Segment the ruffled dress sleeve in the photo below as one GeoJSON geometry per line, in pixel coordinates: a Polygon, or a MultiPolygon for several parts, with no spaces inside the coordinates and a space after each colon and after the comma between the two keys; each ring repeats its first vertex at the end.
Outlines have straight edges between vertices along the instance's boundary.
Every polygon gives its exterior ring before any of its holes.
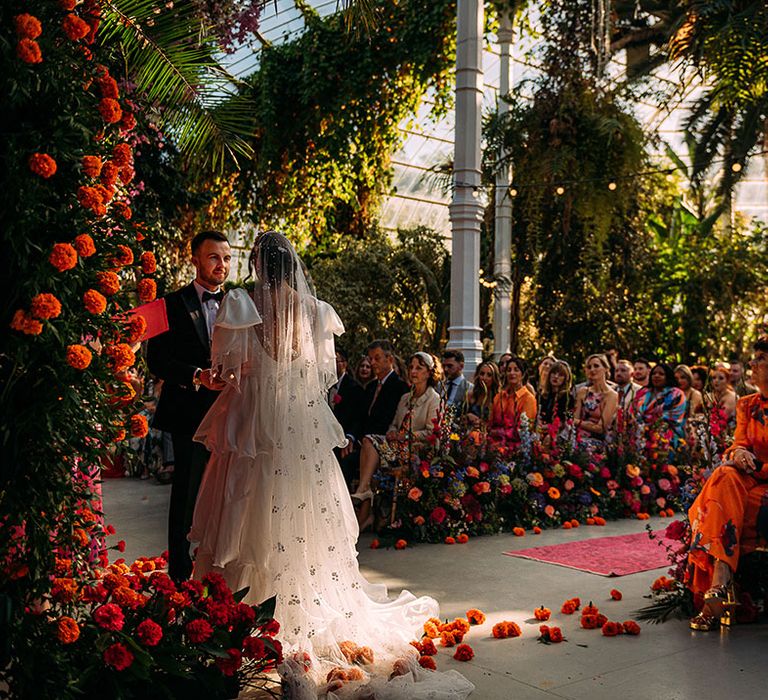
{"type": "Polygon", "coordinates": [[[260,324],[262,320],[251,297],[244,289],[237,288],[232,290],[224,297],[215,321],[211,353],[212,367],[217,377],[227,383],[239,388],[241,379],[243,365],[251,361],[254,347],[252,335],[254,326],[260,324]]]}
{"type": "Polygon", "coordinates": [[[334,336],[341,336],[346,331],[339,316],[331,305],[321,300],[317,300],[314,333],[317,368],[321,387],[325,392],[338,381],[336,366],[335,347],[334,336]]]}

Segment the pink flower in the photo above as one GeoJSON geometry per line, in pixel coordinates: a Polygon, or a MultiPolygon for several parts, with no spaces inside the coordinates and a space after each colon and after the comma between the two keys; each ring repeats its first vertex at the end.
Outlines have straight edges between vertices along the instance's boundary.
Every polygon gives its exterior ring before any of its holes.
{"type": "Polygon", "coordinates": [[[656,504],[661,508],[665,508],[666,504],[666,498],[662,497],[660,497],[656,499],[656,504]]]}
{"type": "Polygon", "coordinates": [[[417,487],[412,487],[408,493],[408,498],[414,501],[419,501],[423,493],[422,490],[417,487]]]}
{"type": "Polygon", "coordinates": [[[619,485],[617,481],[616,481],[612,479],[606,482],[607,489],[608,488],[614,490],[618,489],[619,485]]]}
{"type": "Polygon", "coordinates": [[[650,488],[647,484],[643,484],[640,489],[640,493],[643,495],[647,495],[650,494],[650,488]]]}
{"type": "Polygon", "coordinates": [[[549,517],[553,517],[555,513],[555,509],[552,505],[549,505],[545,506],[544,511],[548,518],[549,517]]]}
{"type": "Polygon", "coordinates": [[[611,475],[610,469],[606,467],[602,467],[600,470],[600,475],[601,477],[606,479],[610,477],[611,475]]]}
{"type": "Polygon", "coordinates": [[[342,396],[338,393],[336,393],[333,398],[333,402],[336,406],[342,402],[342,396]]]}
{"type": "Polygon", "coordinates": [[[564,487],[566,491],[568,491],[572,490],[575,486],[574,482],[572,480],[568,479],[564,482],[564,487]]]}
{"type": "Polygon", "coordinates": [[[447,513],[445,509],[439,506],[434,508],[430,514],[430,520],[434,523],[439,525],[444,521],[447,516],[447,513]]]}
{"type": "Polygon", "coordinates": [[[663,491],[669,491],[671,488],[671,484],[669,480],[665,478],[661,478],[660,480],[659,478],[658,484],[659,488],[663,491]]]}

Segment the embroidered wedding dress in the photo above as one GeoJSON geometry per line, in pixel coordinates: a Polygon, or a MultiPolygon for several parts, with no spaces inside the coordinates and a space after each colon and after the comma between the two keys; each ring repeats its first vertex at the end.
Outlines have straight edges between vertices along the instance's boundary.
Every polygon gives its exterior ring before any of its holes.
{"type": "Polygon", "coordinates": [[[276,618],[280,623],[286,661],[280,669],[290,697],[312,698],[327,691],[326,674],[335,667],[362,669],[364,678],[327,693],[328,698],[435,698],[449,700],[468,697],[474,686],[455,671],[440,673],[420,669],[411,640],[420,638],[424,620],[438,615],[437,601],[405,592],[389,600],[385,586],[369,583],[359,572],[356,547],[359,526],[333,449],[347,441],[324,396],[336,380],[334,338],[345,330],[333,308],[314,297],[297,254],[286,237],[269,231],[260,235],[249,260],[256,282],[253,296],[238,288],[225,296],[216,320],[212,348],[212,365],[226,386],[200,426],[195,438],[213,452],[199,492],[189,539],[197,544],[196,577],[213,569],[222,573],[233,590],[250,587],[246,602],[256,603],[276,594],[276,618]],[[353,667],[343,653],[343,641],[373,649],[373,663],[353,667]],[[406,659],[407,672],[390,680],[394,661],[406,659]],[[308,673],[296,660],[307,654],[311,664],[308,673]]]}

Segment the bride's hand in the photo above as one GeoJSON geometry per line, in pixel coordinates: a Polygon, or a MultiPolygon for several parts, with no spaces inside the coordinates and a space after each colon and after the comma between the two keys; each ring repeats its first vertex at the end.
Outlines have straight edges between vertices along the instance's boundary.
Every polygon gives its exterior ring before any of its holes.
{"type": "Polygon", "coordinates": [[[200,383],[209,390],[220,391],[226,387],[226,383],[217,377],[214,377],[210,369],[205,369],[200,374],[200,383]]]}

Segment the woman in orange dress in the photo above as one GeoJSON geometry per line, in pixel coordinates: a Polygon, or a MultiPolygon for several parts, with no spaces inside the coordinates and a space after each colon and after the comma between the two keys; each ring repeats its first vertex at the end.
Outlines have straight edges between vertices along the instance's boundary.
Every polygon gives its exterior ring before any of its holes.
{"type": "Polygon", "coordinates": [[[703,595],[704,603],[701,612],[689,621],[692,629],[709,630],[730,622],[731,609],[735,603],[732,582],[740,556],[754,550],[759,538],[765,539],[767,533],[758,531],[756,513],[763,508],[768,509],[768,336],[761,336],[754,345],[754,357],[751,362],[754,382],[760,391],[738,400],[736,430],[733,444],[725,453],[726,463],[714,470],[688,512],[693,534],[689,556],[690,588],[696,598],[703,595]]]}
{"type": "Polygon", "coordinates": [[[516,448],[520,443],[520,430],[523,414],[527,417],[531,431],[533,431],[537,410],[536,398],[526,386],[528,375],[527,363],[521,358],[515,356],[510,359],[506,369],[506,381],[504,387],[495,397],[492,405],[490,427],[490,438],[504,447],[516,448]]]}

